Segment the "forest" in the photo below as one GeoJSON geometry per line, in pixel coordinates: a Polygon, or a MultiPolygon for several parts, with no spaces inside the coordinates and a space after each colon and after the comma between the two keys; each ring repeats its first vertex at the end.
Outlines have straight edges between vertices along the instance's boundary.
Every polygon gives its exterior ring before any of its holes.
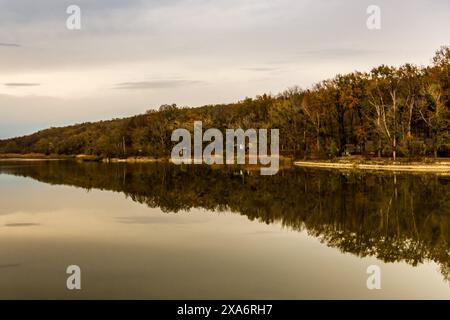
{"type": "Polygon", "coordinates": [[[313,159],[327,159],[350,155],[362,155],[366,157],[413,158],[450,157],[450,45],[439,48],[428,66],[419,66],[407,63],[399,67],[381,65],[368,72],[357,72],[337,75],[305,89],[294,87],[276,95],[265,94],[230,104],[208,105],[200,107],[179,107],[175,104],[161,105],[158,110],[152,109],[143,114],[127,118],[80,124],[64,127],[46,129],[26,136],[0,140],[0,153],[17,153],[21,154],[38,153],[49,155],[92,155],[108,158],[123,158],[137,156],[168,158],[175,143],[170,140],[174,129],[183,128],[192,131],[194,121],[202,121],[204,128],[230,129],[280,129],[280,154],[294,158],[313,159]]]}

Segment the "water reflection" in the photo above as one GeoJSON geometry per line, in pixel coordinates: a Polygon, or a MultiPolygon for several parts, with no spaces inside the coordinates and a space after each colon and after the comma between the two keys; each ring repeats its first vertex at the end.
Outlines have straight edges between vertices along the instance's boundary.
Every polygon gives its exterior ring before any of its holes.
{"type": "MultiPolygon", "coordinates": [[[[450,282],[450,177],[434,175],[389,174],[377,174],[365,172],[342,172],[293,168],[282,170],[277,176],[260,176],[259,172],[236,167],[184,166],[175,166],[163,163],[147,164],[117,164],[58,162],[43,162],[24,165],[13,163],[0,163],[0,173],[28,177],[45,183],[68,185],[91,189],[111,190],[123,193],[132,200],[163,211],[169,214],[199,208],[215,211],[231,211],[266,224],[279,223],[293,230],[304,231],[318,238],[327,245],[360,257],[373,256],[386,262],[397,262],[402,261],[414,266],[426,261],[432,261],[438,264],[445,279],[450,282]]],[[[126,224],[152,224],[165,223],[164,217],[118,217],[116,221],[126,224]]],[[[33,223],[11,224],[16,227],[38,225],[33,223]]],[[[184,223],[181,218],[176,223],[184,223]]]]}

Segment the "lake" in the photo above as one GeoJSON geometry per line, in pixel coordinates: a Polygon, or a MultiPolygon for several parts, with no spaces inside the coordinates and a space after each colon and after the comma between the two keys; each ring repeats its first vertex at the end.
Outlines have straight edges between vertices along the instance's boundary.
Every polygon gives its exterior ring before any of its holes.
{"type": "Polygon", "coordinates": [[[143,164],[128,164],[80,163],[68,161],[1,161],[0,166],[0,298],[7,299],[250,299],[333,299],[450,298],[450,177],[431,174],[401,174],[340,171],[294,168],[285,168],[274,176],[261,176],[258,171],[244,167],[178,166],[165,163],[143,164]],[[81,270],[81,290],[67,290],[68,265],[78,265],[81,270]],[[381,289],[368,290],[366,282],[369,276],[366,269],[372,265],[379,266],[381,273],[381,289]]]}

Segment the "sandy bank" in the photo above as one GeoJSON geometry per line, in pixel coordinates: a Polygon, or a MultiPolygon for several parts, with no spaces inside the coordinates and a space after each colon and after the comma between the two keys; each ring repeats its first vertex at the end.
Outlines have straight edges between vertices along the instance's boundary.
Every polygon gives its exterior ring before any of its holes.
{"type": "Polygon", "coordinates": [[[366,170],[385,171],[397,171],[416,172],[420,172],[441,173],[450,174],[450,161],[446,161],[433,163],[429,164],[425,163],[384,163],[386,164],[378,163],[351,163],[335,162],[303,161],[295,161],[294,165],[302,167],[321,168],[344,169],[366,170]]]}

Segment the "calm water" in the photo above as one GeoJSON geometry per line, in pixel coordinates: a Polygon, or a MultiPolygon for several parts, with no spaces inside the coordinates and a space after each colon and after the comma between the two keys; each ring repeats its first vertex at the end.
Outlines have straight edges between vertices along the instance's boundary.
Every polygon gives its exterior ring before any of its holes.
{"type": "Polygon", "coordinates": [[[200,166],[181,167],[164,164],[112,164],[57,162],[6,162],[0,162],[0,298],[129,298],[148,299],[177,298],[181,299],[214,298],[296,299],[307,298],[450,298],[450,177],[431,175],[352,173],[321,170],[292,169],[282,170],[277,176],[261,177],[258,171],[200,166]],[[79,265],[82,271],[82,291],[66,290],[66,266],[79,265]],[[381,267],[381,290],[368,290],[366,268],[374,264],[381,267]]]}

